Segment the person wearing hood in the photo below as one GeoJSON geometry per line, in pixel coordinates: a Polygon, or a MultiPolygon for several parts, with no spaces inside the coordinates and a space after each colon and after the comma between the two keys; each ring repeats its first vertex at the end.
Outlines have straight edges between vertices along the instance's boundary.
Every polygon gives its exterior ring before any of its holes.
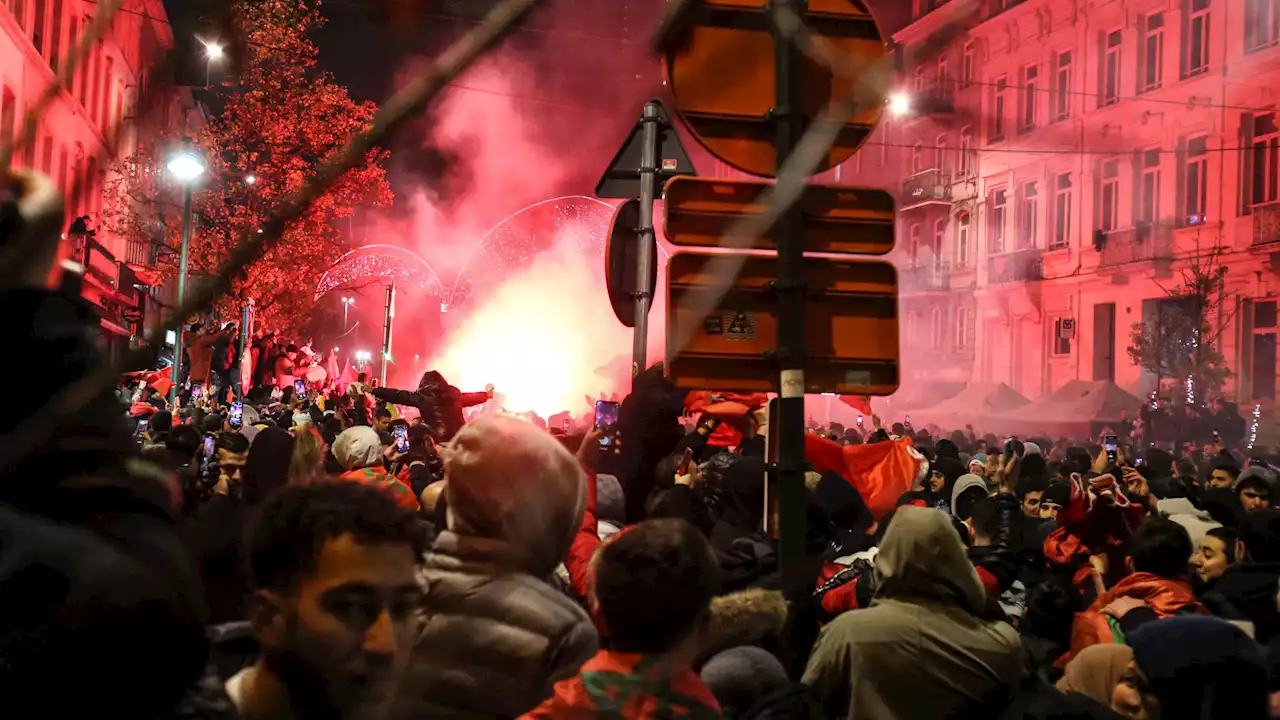
{"type": "Polygon", "coordinates": [[[447,382],[438,371],[428,371],[422,376],[415,392],[390,388],[372,388],[371,393],[375,398],[394,404],[414,407],[419,410],[422,423],[427,427],[437,443],[445,443],[452,439],[465,423],[462,409],[485,403],[494,397],[493,385],[488,385],[483,392],[464,393],[447,382]]]}
{"type": "Polygon", "coordinates": [[[1263,649],[1240,629],[1221,619],[1205,616],[1176,617],[1146,624],[1131,634],[1127,641],[1133,652],[1133,659],[1113,691],[1112,709],[1128,718],[1159,720],[1262,720],[1269,717],[1266,667],[1263,649]]]}
{"type": "Polygon", "coordinates": [[[907,506],[899,509],[874,561],[881,580],[870,608],[842,614],[823,629],[802,678],[823,704],[827,717],[865,720],[992,716],[1002,706],[1007,690],[1021,676],[1018,635],[1007,623],[990,619],[988,600],[982,584],[947,516],[930,509],[907,506]]]}
{"type": "Polygon", "coordinates": [[[549,583],[555,569],[563,561],[582,522],[587,500],[585,472],[577,459],[555,439],[526,422],[506,417],[486,417],[464,427],[441,452],[445,470],[446,528],[425,560],[423,610],[426,620],[399,696],[397,717],[463,718],[520,716],[551,696],[555,683],[572,677],[598,650],[597,632],[585,610],[549,583]]]}
{"type": "Polygon", "coordinates": [[[410,510],[420,510],[419,501],[407,483],[391,476],[383,465],[383,448],[376,432],[369,426],[358,426],[346,429],[337,436],[332,448],[333,456],[345,471],[339,479],[382,487],[392,494],[399,505],[410,510]]]}
{"type": "Polygon", "coordinates": [[[1250,467],[1242,471],[1234,484],[1233,488],[1242,509],[1246,513],[1271,508],[1271,490],[1274,484],[1274,475],[1265,469],[1254,467],[1250,467]]]}

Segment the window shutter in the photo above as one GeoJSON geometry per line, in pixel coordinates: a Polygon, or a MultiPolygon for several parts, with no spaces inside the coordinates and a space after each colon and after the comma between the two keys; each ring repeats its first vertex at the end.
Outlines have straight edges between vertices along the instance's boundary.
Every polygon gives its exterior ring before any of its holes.
{"type": "Polygon", "coordinates": [[[1252,149],[1255,121],[1253,114],[1244,112],[1241,117],[1238,145],[1240,157],[1241,176],[1239,182],[1239,199],[1238,215],[1244,216],[1252,214],[1253,176],[1253,154],[1252,149]]]}
{"type": "Polygon", "coordinates": [[[1187,138],[1183,136],[1178,139],[1175,151],[1176,170],[1175,181],[1176,198],[1175,205],[1176,210],[1175,227],[1183,227],[1187,221],[1187,204],[1186,189],[1187,167],[1187,138]]]}

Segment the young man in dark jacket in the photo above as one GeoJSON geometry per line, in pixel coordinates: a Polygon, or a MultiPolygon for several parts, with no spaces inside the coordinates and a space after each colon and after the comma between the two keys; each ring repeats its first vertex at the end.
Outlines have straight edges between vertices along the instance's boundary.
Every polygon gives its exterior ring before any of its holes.
{"type": "Polygon", "coordinates": [[[419,410],[422,422],[426,426],[437,443],[447,443],[461,429],[465,420],[462,412],[464,408],[482,404],[493,397],[494,389],[492,385],[487,386],[484,392],[464,393],[447,382],[438,371],[427,371],[422,377],[416,391],[410,391],[387,388],[373,388],[371,392],[374,397],[394,404],[414,407],[419,410]]]}

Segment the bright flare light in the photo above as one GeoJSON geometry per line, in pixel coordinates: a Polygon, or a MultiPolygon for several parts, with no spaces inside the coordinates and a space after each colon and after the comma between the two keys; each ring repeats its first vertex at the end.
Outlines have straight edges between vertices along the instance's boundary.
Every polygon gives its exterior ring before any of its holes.
{"type": "Polygon", "coordinates": [[[596,374],[595,370],[611,363],[630,346],[630,332],[616,321],[607,304],[595,301],[605,293],[598,257],[588,257],[563,233],[556,247],[536,257],[522,272],[515,273],[462,320],[440,356],[432,364],[455,386],[475,391],[492,383],[503,397],[503,404],[508,411],[534,411],[545,418],[564,410],[577,411],[585,409],[584,395],[596,396],[611,385],[611,381],[596,374]]]}
{"type": "Polygon", "coordinates": [[[215,60],[223,58],[224,53],[224,49],[221,44],[214,42],[209,42],[204,44],[208,58],[215,60]]]}
{"type": "Polygon", "coordinates": [[[897,117],[901,117],[907,115],[911,110],[911,103],[910,98],[905,92],[895,92],[890,95],[889,100],[889,109],[891,114],[897,117]]]}
{"type": "Polygon", "coordinates": [[[192,153],[184,151],[179,153],[169,160],[167,167],[168,171],[178,180],[185,183],[193,181],[203,175],[205,168],[201,159],[192,153]]]}

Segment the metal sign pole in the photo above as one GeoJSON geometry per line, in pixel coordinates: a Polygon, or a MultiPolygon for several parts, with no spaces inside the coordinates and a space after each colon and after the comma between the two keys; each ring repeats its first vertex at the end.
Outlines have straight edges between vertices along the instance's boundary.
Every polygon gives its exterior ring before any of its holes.
{"type": "Polygon", "coordinates": [[[388,366],[391,357],[392,337],[392,322],[394,317],[395,283],[390,281],[386,288],[384,328],[381,358],[380,385],[386,387],[388,366]]]}
{"type": "MultiPolygon", "coordinates": [[[[804,417],[805,365],[805,317],[804,220],[801,205],[795,203],[780,217],[776,231],[777,251],[778,344],[776,359],[780,370],[778,416],[768,421],[775,426],[778,440],[777,469],[778,478],[780,562],[784,587],[791,592],[798,587],[805,550],[804,476],[805,470],[804,417]]],[[[777,124],[775,148],[779,173],[801,138],[803,117],[799,106],[801,69],[798,49],[774,22],[773,28],[776,78],[774,118],[777,124]]],[[[803,17],[807,0],[773,0],[774,4],[803,17]]]]}
{"type": "MultiPolygon", "coordinates": [[[[184,193],[184,214],[181,247],[176,307],[182,307],[185,301],[185,296],[188,268],[192,213],[192,182],[186,182],[184,193]]],[[[179,317],[175,337],[175,347],[172,370],[171,408],[176,411],[179,406],[179,390],[182,380],[181,375],[183,367],[182,357],[184,352],[184,341],[183,334],[186,318],[179,317]]]]}
{"type": "Polygon", "coordinates": [[[649,249],[656,241],[653,225],[653,206],[655,198],[657,166],[659,109],[656,102],[650,101],[644,105],[642,119],[642,151],[641,155],[639,211],[637,229],[637,259],[634,297],[635,303],[635,325],[633,335],[633,377],[645,368],[647,359],[648,315],[652,300],[650,278],[654,270],[649,249]]]}

